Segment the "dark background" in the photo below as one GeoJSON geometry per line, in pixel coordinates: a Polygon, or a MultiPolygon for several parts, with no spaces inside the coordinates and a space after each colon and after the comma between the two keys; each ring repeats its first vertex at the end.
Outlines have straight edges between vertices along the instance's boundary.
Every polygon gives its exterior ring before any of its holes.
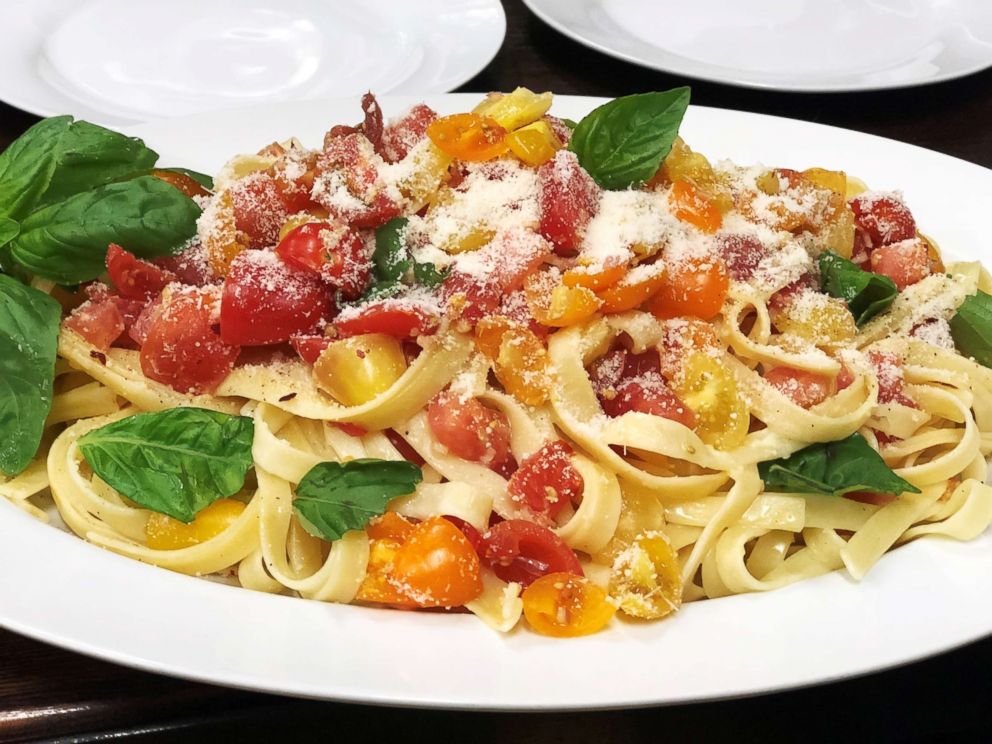
{"type": "MultiPolygon", "coordinates": [[[[598,742],[603,743],[708,741],[813,742],[843,740],[889,742],[992,741],[991,683],[992,641],[984,641],[918,664],[841,683],[763,697],[685,706],[599,713],[505,714],[421,711],[309,702],[222,689],[137,672],[56,649],[0,630],[0,742],[59,737],[63,741],[94,741],[123,738],[128,741],[288,741],[303,740],[392,743],[412,739],[500,743],[598,742]]],[[[929,87],[879,92],[813,95],[760,92],[692,81],[694,103],[816,121],[893,138],[947,153],[988,167],[992,165],[992,70],[960,80],[929,87]]],[[[509,90],[518,85],[563,94],[614,96],[673,87],[688,81],[636,67],[586,49],[544,26],[516,0],[504,0],[509,28],[501,51],[485,70],[459,90],[470,91],[509,90]]],[[[38,118],[0,104],[0,144],[5,146],[38,118]]],[[[920,602],[927,602],[926,589],[921,588],[920,602]]]]}

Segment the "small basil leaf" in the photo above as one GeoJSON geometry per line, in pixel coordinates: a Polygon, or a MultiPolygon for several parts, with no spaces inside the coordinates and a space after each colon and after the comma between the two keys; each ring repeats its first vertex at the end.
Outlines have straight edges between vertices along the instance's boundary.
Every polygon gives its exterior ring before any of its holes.
{"type": "Polygon", "coordinates": [[[414,277],[417,282],[425,287],[432,288],[438,285],[448,276],[449,269],[438,271],[434,264],[415,262],[413,268],[414,277]]]}
{"type": "Polygon", "coordinates": [[[20,231],[20,226],[15,220],[4,217],[0,217],[0,246],[4,246],[18,235],[20,231]]]}
{"type": "Polygon", "coordinates": [[[243,488],[247,472],[253,466],[252,445],[254,427],[252,419],[199,408],[184,407],[157,412],[136,414],[89,432],[79,439],[80,450],[95,473],[124,496],[144,507],[187,523],[193,520],[198,512],[218,499],[234,495],[243,488]]]}
{"type": "Polygon", "coordinates": [[[389,221],[376,230],[375,239],[375,249],[372,256],[375,278],[377,282],[388,282],[400,280],[411,266],[412,262],[405,245],[403,234],[409,221],[406,217],[399,217],[389,221]]]}
{"type": "Polygon", "coordinates": [[[860,434],[855,433],[840,441],[810,445],[786,458],[759,463],[759,475],[763,479],[766,491],[773,492],[813,493],[840,496],[847,493],[860,491],[896,495],[906,492],[920,493],[919,489],[898,476],[886,465],[881,457],[860,434]]]}
{"type": "Polygon", "coordinates": [[[347,531],[363,529],[373,517],[383,514],[390,500],[413,492],[422,478],[421,470],[411,462],[370,459],[357,459],[346,462],[322,462],[313,467],[298,484],[293,507],[304,528],[311,534],[329,541],[339,540],[347,531]]]}
{"type": "Polygon", "coordinates": [[[968,296],[960,306],[957,312],[950,322],[951,333],[957,349],[964,355],[987,367],[992,367],[992,296],[979,290],[975,295],[968,296]]]}
{"type": "Polygon", "coordinates": [[[25,285],[8,276],[0,275],[0,470],[9,475],[15,475],[23,470],[36,454],[52,401],[54,372],[61,310],[60,305],[49,295],[25,285]]]}
{"type": "Polygon", "coordinates": [[[582,119],[574,130],[567,148],[576,154],[581,165],[601,187],[608,189],[618,190],[641,184],[653,176],[671,149],[690,99],[690,88],[681,87],[669,91],[639,94],[618,98],[599,107],[582,119]]]}
{"type": "Polygon", "coordinates": [[[188,176],[205,188],[210,191],[214,190],[213,180],[211,176],[195,171],[189,169],[177,167],[172,167],[161,169],[188,176]]]}
{"type": "Polygon", "coordinates": [[[859,327],[870,319],[889,308],[898,294],[898,290],[893,280],[886,276],[864,271],[852,262],[830,251],[820,254],[819,262],[822,289],[829,295],[845,300],[859,327]]]}
{"type": "Polygon", "coordinates": [[[568,118],[561,118],[560,120],[569,128],[573,130],[577,127],[578,123],[573,120],[568,118]]]}
{"type": "Polygon", "coordinates": [[[194,202],[173,187],[154,177],[144,176],[129,181],[105,185],[34,212],[22,222],[20,234],[11,242],[11,255],[16,262],[36,275],[64,284],[74,284],[93,279],[103,272],[107,246],[113,242],[145,259],[176,253],[195,232],[200,209],[194,202]]]}

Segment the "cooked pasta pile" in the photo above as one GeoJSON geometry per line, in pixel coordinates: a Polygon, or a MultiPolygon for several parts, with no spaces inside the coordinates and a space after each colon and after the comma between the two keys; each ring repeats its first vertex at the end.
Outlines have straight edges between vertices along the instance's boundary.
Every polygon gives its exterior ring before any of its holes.
{"type": "MultiPolygon", "coordinates": [[[[222,576],[250,590],[382,607],[463,607],[502,632],[516,627],[523,613],[537,632],[564,636],[594,632],[619,614],[652,619],[669,616],[685,601],[773,589],[839,569],[860,580],[887,551],[926,534],[970,541],[992,522],[992,488],[986,485],[986,457],[992,449],[992,373],[966,339],[964,305],[992,290],[989,275],[976,263],[942,264],[934,242],[920,234],[898,192],[873,192],[841,171],[781,169],[711,162],[655,123],[650,105],[679,107],[672,99],[617,99],[647,116],[604,107],[575,126],[547,114],[552,97],[522,90],[486,98],[473,113],[441,118],[422,105],[384,127],[375,99],[366,96],[362,125],[333,127],[318,151],[291,140],[232,160],[196,199],[203,210],[196,235],[176,257],[143,261],[112,246],[108,275],[73,295],[50,282],[34,281],[70,308],[59,335],[54,398],[40,453],[23,472],[0,483],[0,493],[42,519],[48,493],[68,528],[97,547],[185,574],[222,576]],[[157,447],[113,449],[137,415],[191,407],[226,414],[209,422],[247,421],[247,477],[183,515],[147,499],[147,474],[158,472],[157,447]],[[406,487],[375,478],[382,461],[406,461],[394,471],[406,487]],[[639,151],[618,135],[629,118],[644,135],[639,151]]],[[[191,451],[223,445],[192,438],[194,426],[168,430],[191,451]]]]}

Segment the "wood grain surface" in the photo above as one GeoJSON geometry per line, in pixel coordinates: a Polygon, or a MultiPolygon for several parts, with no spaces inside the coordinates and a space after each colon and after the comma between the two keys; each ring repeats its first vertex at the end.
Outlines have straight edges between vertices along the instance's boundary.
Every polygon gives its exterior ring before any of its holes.
{"type": "MultiPolygon", "coordinates": [[[[575,714],[511,715],[390,709],[302,701],[223,689],[134,671],[61,650],[0,630],[0,741],[52,740],[92,741],[122,738],[129,741],[298,741],[391,742],[413,740],[480,742],[611,742],[758,741],[992,741],[992,682],[992,641],[984,641],[914,665],[853,680],[757,698],[654,709],[575,714]]],[[[853,94],[792,94],[759,92],[691,81],[633,66],[583,48],[543,25],[517,0],[504,0],[509,25],[502,50],[486,69],[459,90],[469,91],[508,90],[518,85],[565,94],[614,96],[692,83],[694,103],[778,115],[835,125],[902,140],[988,166],[992,165],[992,71],[932,87],[853,94]]],[[[37,118],[0,104],[0,145],[6,146],[37,118]]]]}

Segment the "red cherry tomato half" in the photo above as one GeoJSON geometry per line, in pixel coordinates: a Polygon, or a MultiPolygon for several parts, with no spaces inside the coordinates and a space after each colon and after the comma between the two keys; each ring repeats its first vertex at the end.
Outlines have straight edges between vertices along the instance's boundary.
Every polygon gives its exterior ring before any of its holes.
{"type": "Polygon", "coordinates": [[[286,342],[294,335],[313,330],[320,320],[330,316],[332,305],[329,291],[315,275],[288,266],[273,253],[265,250],[248,250],[240,254],[232,263],[224,284],[220,317],[221,336],[226,343],[241,346],[255,346],[286,342]]]}
{"type": "Polygon", "coordinates": [[[568,504],[581,498],[584,485],[583,478],[571,462],[572,448],[563,440],[556,440],[545,445],[535,453],[524,459],[519,468],[509,479],[507,492],[512,501],[539,518],[551,520],[568,504]]]}
{"type": "Polygon", "coordinates": [[[526,586],[542,576],[550,573],[565,572],[581,576],[583,572],[577,557],[564,541],[549,529],[525,520],[512,519],[497,523],[485,533],[483,559],[503,581],[519,583],[526,586]]]}
{"type": "Polygon", "coordinates": [[[171,282],[176,280],[175,275],[166,269],[140,259],[120,246],[112,243],[108,248],[106,259],[106,266],[112,283],[119,294],[123,297],[142,300],[159,293],[171,282]]]}
{"type": "Polygon", "coordinates": [[[484,464],[495,470],[512,458],[510,451],[510,428],[508,419],[504,413],[488,407],[476,398],[462,399],[457,395],[445,390],[429,403],[427,411],[428,423],[436,439],[454,455],[463,459],[484,464]]]}
{"type": "Polygon", "coordinates": [[[399,338],[409,338],[433,332],[437,327],[439,320],[437,316],[421,308],[399,299],[386,299],[364,305],[337,318],[334,324],[340,337],[345,337],[373,333],[381,333],[399,338]]]}
{"type": "Polygon", "coordinates": [[[89,300],[75,309],[66,320],[64,324],[66,328],[75,332],[100,351],[107,351],[126,329],[123,317],[119,309],[111,298],[101,300],[89,300]]]}
{"type": "Polygon", "coordinates": [[[555,246],[555,250],[563,255],[571,255],[579,248],[588,224],[598,211],[600,190],[589,174],[581,167],[575,154],[566,150],[560,150],[555,157],[538,169],[540,217],[539,232],[555,246]]]}
{"type": "Polygon", "coordinates": [[[371,276],[371,261],[363,239],[359,234],[343,225],[336,225],[325,222],[303,224],[289,232],[278,245],[276,252],[287,263],[296,268],[318,274],[328,283],[340,291],[343,297],[350,300],[358,298],[367,286],[371,276]]]}
{"type": "Polygon", "coordinates": [[[776,388],[800,407],[809,408],[822,402],[829,396],[830,391],[829,378],[807,371],[783,366],[769,370],[764,375],[764,380],[776,388]]]}
{"type": "Polygon", "coordinates": [[[881,196],[873,194],[865,194],[854,198],[849,203],[855,217],[856,226],[865,232],[874,247],[900,242],[914,237],[916,233],[915,221],[909,209],[895,196],[881,196]]]}
{"type": "Polygon", "coordinates": [[[897,244],[879,247],[873,250],[870,255],[870,270],[875,273],[884,275],[892,279],[899,291],[918,282],[930,274],[930,261],[926,244],[920,239],[897,244]]]}

